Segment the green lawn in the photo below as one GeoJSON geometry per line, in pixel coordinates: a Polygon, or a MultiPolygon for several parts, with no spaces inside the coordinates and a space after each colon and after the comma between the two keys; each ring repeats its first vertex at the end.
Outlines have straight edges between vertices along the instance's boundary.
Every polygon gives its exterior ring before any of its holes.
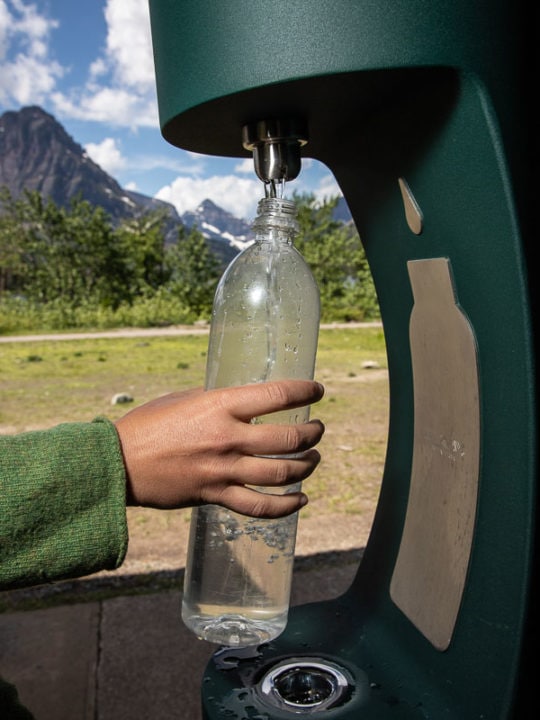
{"type": "MultiPolygon", "coordinates": [[[[59,422],[89,420],[98,415],[105,415],[114,420],[131,408],[161,394],[201,385],[204,379],[207,339],[204,334],[171,337],[83,339],[30,342],[10,342],[0,344],[0,433],[5,434],[48,427],[59,422]],[[117,393],[127,393],[135,399],[132,405],[111,405],[111,399],[117,393]]],[[[378,495],[386,446],[388,399],[385,344],[382,328],[374,327],[345,329],[321,329],[315,377],[326,386],[325,398],[312,410],[312,416],[321,417],[327,429],[320,447],[323,459],[314,479],[310,483],[310,497],[319,500],[320,511],[334,512],[338,504],[341,512],[361,513],[378,495]],[[364,363],[375,363],[377,367],[364,368],[364,363]]]]}

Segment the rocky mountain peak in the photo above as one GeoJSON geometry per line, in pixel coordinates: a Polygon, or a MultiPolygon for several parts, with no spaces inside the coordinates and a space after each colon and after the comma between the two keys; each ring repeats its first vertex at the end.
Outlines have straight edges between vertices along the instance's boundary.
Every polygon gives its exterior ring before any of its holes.
{"type": "Polygon", "coordinates": [[[183,224],[188,228],[195,227],[206,237],[215,239],[220,238],[228,242],[234,247],[241,249],[254,238],[250,224],[244,220],[235,217],[230,213],[216,205],[213,201],[206,199],[193,211],[187,211],[181,216],[183,224]]]}
{"type": "Polygon", "coordinates": [[[227,262],[235,256],[245,240],[247,225],[206,199],[197,210],[181,218],[172,204],[138,193],[126,190],[89,157],[83,147],[74,140],[54,117],[38,106],[29,106],[17,111],[8,111],[0,116],[0,187],[7,187],[15,199],[25,190],[36,191],[45,198],[49,198],[62,207],[67,207],[72,198],[79,196],[93,205],[104,209],[115,223],[158,208],[166,211],[166,242],[176,242],[178,225],[195,226],[205,235],[210,246],[223,261],[227,262]]]}
{"type": "MultiPolygon", "coordinates": [[[[189,228],[196,227],[204,236],[212,249],[225,264],[254,239],[249,222],[234,216],[207,198],[195,210],[186,212],[180,216],[172,204],[135,192],[126,190],[89,157],[84,148],[73,139],[53,116],[38,106],[29,106],[16,111],[8,111],[0,116],[0,187],[6,186],[15,199],[25,190],[37,191],[45,198],[49,198],[62,207],[67,207],[72,198],[79,196],[93,205],[104,209],[115,223],[136,217],[142,213],[159,208],[166,211],[165,242],[175,242],[179,224],[189,228]]],[[[344,200],[339,209],[344,211],[344,219],[349,216],[344,200]]]]}
{"type": "Polygon", "coordinates": [[[0,116],[0,186],[6,186],[15,198],[25,189],[38,191],[43,197],[51,198],[59,206],[66,206],[73,197],[79,195],[94,205],[103,206],[114,220],[136,215],[136,204],[114,179],[99,167],[52,116],[39,107],[31,106],[17,111],[9,111],[0,116]]]}

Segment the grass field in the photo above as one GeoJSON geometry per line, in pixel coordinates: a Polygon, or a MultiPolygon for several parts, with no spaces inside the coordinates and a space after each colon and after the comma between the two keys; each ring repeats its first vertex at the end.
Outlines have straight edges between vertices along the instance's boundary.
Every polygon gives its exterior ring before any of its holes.
{"type": "MultiPolygon", "coordinates": [[[[86,421],[103,414],[114,420],[132,407],[162,394],[201,385],[204,378],[207,338],[204,334],[168,337],[59,340],[34,342],[10,342],[0,344],[0,435],[48,427],[64,421],[86,421]],[[111,399],[117,393],[127,393],[133,397],[133,404],[112,406],[111,399]]],[[[312,411],[312,417],[320,417],[326,426],[326,433],[319,447],[323,458],[317,471],[309,480],[310,503],[302,513],[321,515],[371,513],[378,497],[386,447],[388,416],[388,387],[383,329],[376,327],[360,327],[347,329],[321,329],[315,377],[327,387],[325,397],[312,411]]],[[[132,523],[146,524],[149,514],[132,514],[132,523]]]]}

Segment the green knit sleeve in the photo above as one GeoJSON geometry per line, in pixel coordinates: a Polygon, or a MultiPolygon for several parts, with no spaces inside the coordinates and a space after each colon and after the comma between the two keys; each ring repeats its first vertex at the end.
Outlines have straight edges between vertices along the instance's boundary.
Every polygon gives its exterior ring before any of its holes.
{"type": "Polygon", "coordinates": [[[89,423],[65,423],[48,430],[28,432],[10,436],[0,436],[0,589],[5,589],[33,585],[69,577],[78,577],[103,569],[114,569],[121,564],[125,556],[128,540],[125,501],[126,477],[118,436],[113,423],[103,417],[89,423]]]}

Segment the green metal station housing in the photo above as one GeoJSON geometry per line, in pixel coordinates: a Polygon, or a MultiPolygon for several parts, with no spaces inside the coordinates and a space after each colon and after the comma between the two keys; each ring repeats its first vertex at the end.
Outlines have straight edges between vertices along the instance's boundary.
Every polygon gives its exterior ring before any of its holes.
{"type": "Polygon", "coordinates": [[[351,684],[339,703],[324,710],[326,719],[430,718],[455,720],[527,718],[537,704],[532,664],[538,611],[536,386],[532,276],[532,122],[526,100],[535,90],[528,85],[527,53],[534,12],[525,3],[497,0],[149,0],[161,127],[165,140],[180,148],[215,155],[243,157],[242,127],[261,120],[295,119],[305,124],[309,138],[301,154],[323,161],[334,174],[349,206],[367,254],[378,295],[387,347],[390,393],[390,425],[381,492],[367,547],[350,588],[334,600],[292,608],[286,631],[252,658],[240,659],[224,670],[211,658],[201,685],[204,718],[298,718],[294,708],[262,705],[255,687],[268,668],[288,658],[320,658],[341,667],[351,684]]]}

